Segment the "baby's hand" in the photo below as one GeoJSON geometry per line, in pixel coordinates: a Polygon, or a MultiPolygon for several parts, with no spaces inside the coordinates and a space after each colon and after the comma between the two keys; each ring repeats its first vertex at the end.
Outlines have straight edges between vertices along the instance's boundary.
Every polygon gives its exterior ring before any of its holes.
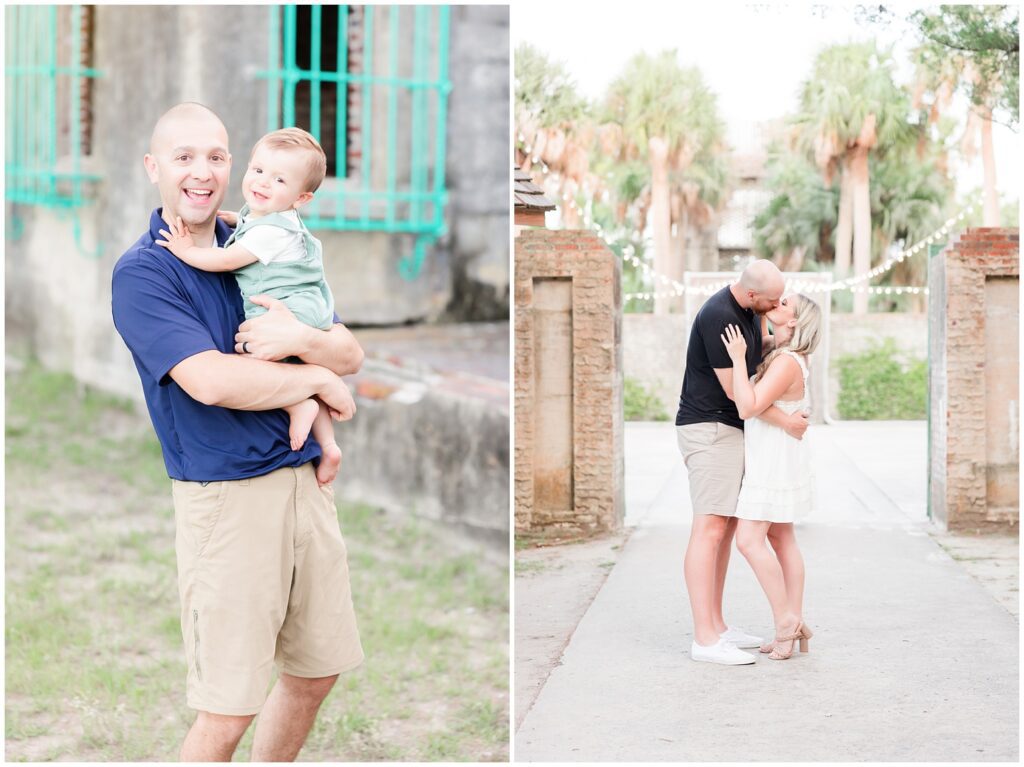
{"type": "Polygon", "coordinates": [[[177,256],[180,257],[189,249],[196,246],[189,230],[183,223],[181,217],[176,217],[176,223],[168,223],[169,232],[162,229],[158,231],[166,240],[156,240],[156,244],[161,245],[168,249],[177,256]]]}
{"type": "Polygon", "coordinates": [[[232,227],[237,226],[238,215],[237,212],[218,210],[217,216],[227,224],[232,227]]]}
{"type": "Polygon", "coordinates": [[[731,324],[726,327],[725,332],[721,337],[731,358],[735,361],[741,361],[745,359],[747,346],[744,338],[738,327],[731,324]]]}

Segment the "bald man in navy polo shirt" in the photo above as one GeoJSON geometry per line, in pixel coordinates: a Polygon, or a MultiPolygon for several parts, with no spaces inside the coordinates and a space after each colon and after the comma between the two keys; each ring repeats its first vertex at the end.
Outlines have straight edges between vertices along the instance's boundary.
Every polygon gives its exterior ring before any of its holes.
{"type": "Polygon", "coordinates": [[[347,559],[330,487],[317,484],[313,467],[320,447],[311,439],[297,452],[290,449],[287,415],[280,408],[317,395],[339,420],[353,417],[355,405],[340,376],[358,371],[364,355],[353,335],[338,321],[326,332],[298,322],[282,303],[266,298],[267,314],[245,322],[241,297],[232,274],[197,271],[155,244],[160,229],[179,215],[201,247],[224,243],[231,231],[216,215],[229,183],[231,163],[226,129],[218,117],[203,105],[188,103],[174,106],[156,123],[145,163],[146,172],[159,191],[162,207],[153,212],[148,230],[118,261],[112,278],[112,312],[115,326],[131,351],[141,379],[148,408],[174,488],[179,589],[182,599],[182,629],[188,663],[188,704],[199,713],[181,748],[182,761],[228,761],[256,713],[261,713],[253,744],[252,761],[294,761],[336,676],[363,660],[348,583],[347,559]],[[265,692],[275,663],[280,675],[269,696],[265,692]],[[294,355],[307,364],[277,362],[294,355]]]}

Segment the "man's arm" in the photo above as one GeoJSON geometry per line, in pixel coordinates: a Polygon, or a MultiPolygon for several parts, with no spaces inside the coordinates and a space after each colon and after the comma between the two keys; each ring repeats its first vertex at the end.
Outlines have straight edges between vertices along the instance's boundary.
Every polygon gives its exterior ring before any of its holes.
{"type": "Polygon", "coordinates": [[[798,411],[792,415],[786,413],[773,404],[756,417],[785,430],[792,437],[801,440],[808,427],[809,422],[807,414],[798,411]]]}
{"type": "MultiPolygon", "coordinates": [[[[790,416],[773,404],[756,416],[763,420],[784,430],[790,436],[798,440],[803,438],[808,426],[808,415],[798,412],[790,416]]],[[[735,401],[733,389],[733,368],[713,368],[723,389],[730,400],[735,401]]]]}
{"type": "Polygon", "coordinates": [[[235,336],[235,351],[243,355],[243,343],[247,354],[261,360],[280,360],[292,355],[297,356],[307,363],[324,367],[338,375],[347,375],[358,372],[364,359],[363,350],[350,331],[339,322],[326,331],[311,327],[297,320],[285,304],[268,296],[252,296],[250,301],[268,309],[264,315],[243,322],[235,336]]]}
{"type": "Polygon", "coordinates": [[[337,414],[339,420],[347,420],[354,414],[355,406],[345,384],[328,370],[315,364],[295,365],[265,361],[209,350],[190,356],[170,369],[169,376],[192,398],[206,405],[249,411],[261,411],[289,406],[318,395],[328,407],[337,414]]]}

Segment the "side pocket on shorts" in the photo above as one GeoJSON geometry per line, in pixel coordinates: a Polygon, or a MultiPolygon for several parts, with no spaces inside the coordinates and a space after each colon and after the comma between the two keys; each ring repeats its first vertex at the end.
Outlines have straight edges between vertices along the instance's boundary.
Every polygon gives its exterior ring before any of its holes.
{"type": "Polygon", "coordinates": [[[679,449],[684,459],[697,450],[709,447],[713,444],[716,438],[718,424],[714,422],[699,423],[677,426],[677,441],[679,449]]]}
{"type": "Polygon", "coordinates": [[[173,489],[176,511],[182,515],[185,530],[191,539],[195,556],[201,557],[211,539],[224,506],[226,497],[231,483],[227,481],[211,482],[205,483],[197,482],[175,481],[173,489]]]}

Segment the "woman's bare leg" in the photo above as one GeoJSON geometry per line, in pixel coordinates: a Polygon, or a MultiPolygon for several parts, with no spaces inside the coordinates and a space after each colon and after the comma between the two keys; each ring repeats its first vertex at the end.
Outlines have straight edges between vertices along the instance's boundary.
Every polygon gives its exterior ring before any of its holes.
{"type": "Polygon", "coordinates": [[[777,636],[784,636],[793,632],[799,621],[799,615],[791,611],[782,566],[768,547],[766,538],[771,522],[739,519],[736,534],[737,547],[749,563],[768,599],[772,610],[777,636]]]}
{"type": "Polygon", "coordinates": [[[773,523],[767,531],[768,540],[774,550],[783,573],[785,584],[788,610],[802,619],[802,608],[805,574],[804,562],[795,537],[794,527],[792,523],[773,523]]]}

